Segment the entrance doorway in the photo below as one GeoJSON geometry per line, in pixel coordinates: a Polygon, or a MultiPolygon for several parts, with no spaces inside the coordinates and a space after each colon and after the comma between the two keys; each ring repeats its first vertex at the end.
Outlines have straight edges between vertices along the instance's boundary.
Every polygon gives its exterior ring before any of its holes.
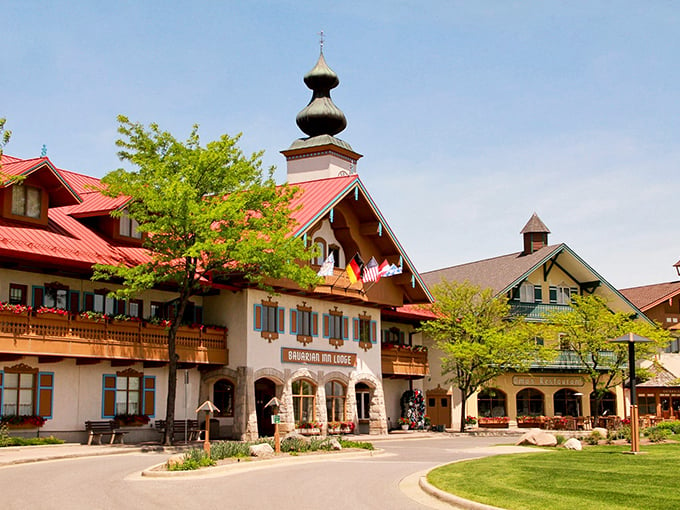
{"type": "Polygon", "coordinates": [[[426,400],[427,414],[431,420],[431,424],[435,427],[451,428],[452,424],[451,410],[452,400],[452,395],[439,386],[437,389],[426,391],[426,400]]]}
{"type": "Polygon", "coordinates": [[[371,398],[370,389],[365,383],[359,383],[355,386],[357,410],[357,415],[359,423],[359,428],[358,433],[365,434],[369,433],[370,425],[370,406],[371,398]]]}
{"type": "Polygon", "coordinates": [[[271,422],[272,411],[271,407],[265,407],[268,402],[276,396],[276,384],[268,379],[264,378],[255,381],[255,391],[256,411],[259,437],[270,437],[274,435],[274,426],[271,422]]]}

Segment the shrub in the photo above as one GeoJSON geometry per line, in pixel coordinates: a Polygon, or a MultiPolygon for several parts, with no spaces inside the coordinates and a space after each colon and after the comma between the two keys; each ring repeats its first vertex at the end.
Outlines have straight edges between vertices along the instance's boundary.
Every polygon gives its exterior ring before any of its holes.
{"type": "Polygon", "coordinates": [[[564,444],[566,440],[566,437],[560,434],[556,434],[555,436],[557,443],[558,446],[564,444]]]}
{"type": "Polygon", "coordinates": [[[613,430],[609,430],[607,438],[612,441],[620,439],[624,439],[630,443],[631,441],[631,430],[630,425],[625,425],[613,430]]]}
{"type": "Polygon", "coordinates": [[[593,431],[587,436],[585,438],[586,443],[590,445],[597,445],[601,439],[604,439],[602,435],[597,431],[593,431]]]}
{"type": "Polygon", "coordinates": [[[655,427],[659,428],[660,429],[669,430],[674,434],[680,434],[680,421],[674,420],[676,421],[667,421],[658,423],[655,427]]]}
{"type": "Polygon", "coordinates": [[[369,442],[362,442],[340,439],[340,445],[344,448],[357,448],[370,450],[374,450],[373,444],[369,442]]]}
{"type": "Polygon", "coordinates": [[[669,438],[672,434],[671,429],[667,428],[663,428],[656,426],[652,427],[649,427],[643,430],[643,435],[653,442],[662,442],[669,438]]]}
{"type": "Polygon", "coordinates": [[[201,467],[213,466],[216,462],[201,449],[192,449],[184,454],[182,462],[168,465],[168,470],[173,471],[181,471],[198,469],[201,467]]]}
{"type": "Polygon", "coordinates": [[[215,442],[211,444],[211,458],[218,460],[235,457],[249,457],[249,449],[250,443],[234,441],[221,441],[219,442],[215,442]]]}

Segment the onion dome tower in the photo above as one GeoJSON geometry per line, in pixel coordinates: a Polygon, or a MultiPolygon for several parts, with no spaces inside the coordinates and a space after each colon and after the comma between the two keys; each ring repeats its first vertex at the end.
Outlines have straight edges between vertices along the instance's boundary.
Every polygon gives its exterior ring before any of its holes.
{"type": "Polygon", "coordinates": [[[338,75],[326,64],[322,46],[319,58],[314,68],[304,76],[304,81],[308,88],[312,90],[312,98],[306,107],[297,114],[296,121],[297,125],[308,137],[295,140],[287,150],[281,151],[287,161],[288,183],[294,183],[356,174],[356,164],[361,155],[355,152],[348,143],[334,136],[345,129],[347,122],[344,114],[333,102],[330,96],[330,91],[339,85],[338,75]]]}

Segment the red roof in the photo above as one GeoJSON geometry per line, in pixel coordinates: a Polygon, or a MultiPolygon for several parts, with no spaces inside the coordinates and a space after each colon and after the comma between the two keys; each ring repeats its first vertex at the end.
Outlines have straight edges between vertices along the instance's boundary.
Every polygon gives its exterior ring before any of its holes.
{"type": "Polygon", "coordinates": [[[680,280],[673,282],[669,282],[629,288],[620,290],[621,293],[643,312],[648,310],[657,305],[680,294],[680,280]]]}
{"type": "Polygon", "coordinates": [[[300,182],[292,185],[300,190],[295,198],[291,201],[292,217],[297,223],[298,227],[292,234],[296,234],[307,229],[317,219],[345,196],[346,192],[351,189],[353,185],[359,181],[358,175],[352,176],[331,178],[312,181],[300,182]]]}

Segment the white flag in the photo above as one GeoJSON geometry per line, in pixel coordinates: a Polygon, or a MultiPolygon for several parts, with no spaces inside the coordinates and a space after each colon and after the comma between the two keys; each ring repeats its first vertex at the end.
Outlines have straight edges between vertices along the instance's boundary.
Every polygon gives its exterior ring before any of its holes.
{"type": "Polygon", "coordinates": [[[317,274],[319,276],[333,276],[334,263],[335,263],[332,251],[327,258],[323,263],[320,269],[317,274]]]}

